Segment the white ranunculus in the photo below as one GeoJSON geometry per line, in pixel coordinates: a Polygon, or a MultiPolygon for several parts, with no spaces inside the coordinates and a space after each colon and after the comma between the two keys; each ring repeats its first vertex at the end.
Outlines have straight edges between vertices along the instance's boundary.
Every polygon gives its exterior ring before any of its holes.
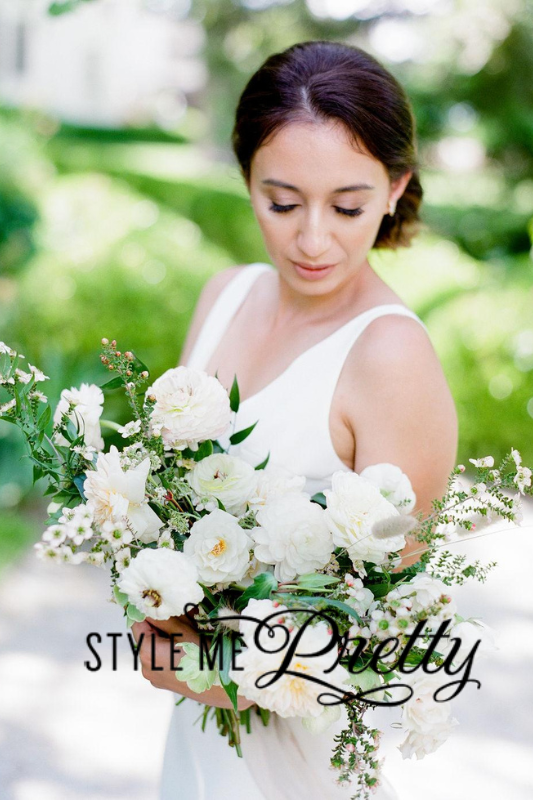
{"type": "Polygon", "coordinates": [[[297,492],[305,495],[310,499],[310,495],[304,491],[306,480],[305,476],[295,475],[277,466],[267,464],[267,468],[255,471],[257,480],[256,489],[254,494],[250,499],[250,508],[255,509],[265,505],[268,500],[276,495],[291,492],[297,492]]]}
{"type": "MultiPolygon", "coordinates": [[[[79,388],[64,389],[61,393],[60,399],[53,416],[54,426],[59,423],[63,414],[67,413],[71,404],[75,406],[68,416],[75,426],[78,432],[84,434],[84,443],[100,451],[104,448],[104,443],[100,429],[100,418],[103,410],[104,396],[101,388],[94,384],[82,383],[79,388]]],[[[61,433],[57,433],[54,438],[57,443],[66,446],[70,444],[61,433]]]]}
{"type": "Polygon", "coordinates": [[[450,635],[438,643],[437,650],[445,656],[456,645],[452,640],[455,638],[460,639],[461,643],[457,653],[454,657],[454,664],[461,664],[472,650],[478,640],[480,640],[476,653],[476,658],[486,656],[495,650],[499,649],[496,644],[494,632],[491,628],[480,620],[472,619],[468,619],[457,623],[445,631],[450,635]]]}
{"type": "MultiPolygon", "coordinates": [[[[413,592],[411,611],[413,613],[417,613],[426,609],[437,601],[443,594],[450,599],[449,587],[440,580],[427,573],[422,572],[417,574],[407,582],[395,587],[394,591],[398,593],[400,597],[409,597],[413,592]]],[[[452,598],[440,616],[443,618],[453,618],[456,611],[456,604],[452,598]]]]}
{"type": "Polygon", "coordinates": [[[332,488],[325,490],[327,505],[325,512],[326,521],[332,534],[335,545],[347,549],[352,561],[368,561],[381,565],[386,559],[388,553],[401,550],[405,545],[405,537],[400,535],[379,539],[372,536],[372,524],[400,514],[394,505],[384,498],[377,487],[372,483],[354,472],[338,471],[332,475],[332,488]]]}
{"type": "Polygon", "coordinates": [[[198,572],[196,566],[184,553],[166,548],[157,549],[146,548],[141,550],[122,572],[117,584],[119,590],[128,596],[129,601],[142,613],[154,619],[163,620],[173,616],[181,616],[187,603],[197,604],[203,599],[204,593],[198,582],[198,572]]]}
{"type": "Polygon", "coordinates": [[[398,466],[388,463],[380,463],[369,466],[362,470],[360,476],[368,480],[376,486],[384,497],[396,507],[401,514],[407,514],[414,508],[416,501],[416,496],[414,492],[410,481],[408,477],[398,466]]]}
{"type": "Polygon", "coordinates": [[[402,705],[401,727],[408,733],[412,732],[425,736],[431,736],[435,731],[448,729],[456,722],[452,718],[450,702],[444,700],[454,689],[443,689],[437,696],[437,700],[433,699],[435,692],[442,686],[449,682],[447,674],[438,673],[429,675],[424,672],[415,672],[408,675],[402,674],[402,683],[406,683],[412,687],[413,696],[402,705]]]}
{"type": "Polygon", "coordinates": [[[174,449],[181,450],[187,447],[195,450],[200,442],[216,438],[225,432],[231,419],[231,411],[228,393],[217,379],[202,371],[182,366],[164,372],[146,392],[147,396],[153,395],[157,399],[151,413],[151,429],[153,434],[161,435],[166,449],[174,449]]]}
{"type": "Polygon", "coordinates": [[[156,542],[162,522],[145,500],[145,486],[150,467],[150,459],[146,458],[139,464],[127,470],[122,469],[119,452],[113,444],[109,453],[98,455],[95,469],[88,471],[84,486],[84,492],[87,499],[87,505],[93,513],[97,525],[102,525],[106,520],[117,521],[126,517],[136,533],[136,537],[145,543],[156,542]]]}
{"type": "Polygon", "coordinates": [[[240,458],[221,453],[211,455],[197,462],[194,468],[186,475],[186,479],[199,499],[203,501],[215,501],[220,500],[229,514],[241,515],[246,511],[248,499],[254,494],[257,482],[256,472],[250,464],[240,458]]]}
{"type": "MultiPolygon", "coordinates": [[[[318,700],[319,695],[328,694],[331,701],[332,689],[308,679],[315,677],[337,688],[340,694],[347,688],[343,685],[349,676],[347,670],[338,664],[330,671],[338,656],[336,645],[321,655],[314,655],[326,649],[331,639],[326,621],[313,625],[307,625],[298,641],[295,652],[287,668],[298,675],[289,675],[285,672],[274,682],[269,685],[264,685],[273,675],[264,676],[278,671],[286,655],[288,644],[300,635],[297,627],[286,637],[287,645],[279,649],[279,638],[269,639],[263,635],[260,640],[264,652],[254,644],[253,637],[247,636],[247,648],[235,656],[235,669],[230,669],[230,676],[239,686],[239,693],[263,707],[277,713],[282,717],[321,717],[325,708],[318,700]],[[255,686],[259,678],[259,687],[255,686]]],[[[251,609],[251,616],[258,616],[257,609],[251,609]]],[[[243,611],[243,615],[248,614],[248,605],[243,611]]]]}
{"type": "Polygon", "coordinates": [[[246,572],[249,565],[252,543],[247,533],[238,523],[235,517],[220,509],[216,509],[198,520],[192,525],[188,539],[184,542],[183,551],[197,566],[201,582],[210,587],[217,583],[229,583],[240,580],[246,572]]]}
{"type": "Polygon", "coordinates": [[[282,581],[289,581],[302,574],[323,568],[329,561],[333,548],[333,541],[327,526],[322,507],[310,501],[307,495],[296,492],[289,492],[273,496],[257,513],[256,519],[259,526],[251,530],[251,535],[255,542],[254,554],[262,562],[273,565],[276,578],[282,581]]]}

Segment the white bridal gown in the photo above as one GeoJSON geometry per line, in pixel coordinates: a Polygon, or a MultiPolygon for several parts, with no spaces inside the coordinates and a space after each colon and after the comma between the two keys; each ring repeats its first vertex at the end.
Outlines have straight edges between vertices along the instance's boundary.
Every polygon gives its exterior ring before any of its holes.
{"type": "MultiPolygon", "coordinates": [[[[345,727],[345,707],[340,720],[324,733],[317,735],[306,731],[299,718],[282,718],[272,713],[268,726],[264,726],[252,708],[252,734],[241,725],[242,759],[219,733],[214,719],[209,719],[203,733],[200,724],[202,705],[188,698],[173,709],[166,745],[159,800],[349,800],[355,789],[335,784],[336,773],[329,767],[334,735],[345,727]]],[[[295,359],[285,371],[260,391],[241,402],[234,430],[241,430],[260,420],[252,433],[242,444],[230,447],[230,454],[238,455],[256,467],[270,453],[270,463],[307,478],[306,489],[311,495],[330,486],[332,473],[339,470],[350,471],[334,451],[329,432],[328,418],[333,393],[345,359],[356,339],[371,321],[384,314],[402,314],[423,322],[412,312],[399,304],[387,304],[374,307],[358,315],[295,359]]],[[[252,263],[238,273],[221,292],[205,321],[189,359],[188,366],[203,370],[236,311],[260,274],[274,267],[265,263],[252,263]]],[[[385,777],[373,797],[377,800],[395,800],[398,796],[385,777]]],[[[172,694],[174,704],[182,695],[172,694]]],[[[221,438],[221,444],[226,447],[229,440],[221,438]]]]}

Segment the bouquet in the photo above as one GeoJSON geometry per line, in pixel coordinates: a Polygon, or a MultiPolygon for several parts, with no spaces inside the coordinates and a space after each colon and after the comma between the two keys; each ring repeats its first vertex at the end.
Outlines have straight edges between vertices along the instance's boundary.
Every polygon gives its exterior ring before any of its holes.
{"type": "Polygon", "coordinates": [[[115,340],[102,339],[101,362],[113,375],[100,386],[86,384],[63,391],[54,412],[37,385],[48,379],[36,366],[20,367],[22,356],[0,342],[0,386],[10,399],[0,405],[0,419],[19,426],[28,443],[34,482],[45,477],[50,500],[46,529],[34,550],[41,559],[109,568],[112,600],[122,606],[128,626],[147,617],[156,621],[187,614],[201,633],[201,645],[184,642],[176,678],[197,694],[220,684],[232,702],[229,709],[204,705],[204,723],[210,715],[240,756],[242,727],[249,732],[252,713],[268,725],[270,714],[300,718],[307,729],[320,734],[340,718],[343,703],[349,723],[336,738],[331,760],[339,783],[351,783],[355,798],[366,798],[379,783],[379,732],[362,719],[369,705],[401,706],[402,756],[421,758],[437,749],[456,724],[449,702],[468,682],[474,652],[493,647],[491,630],[479,620],[461,618],[448,587],[472,577],[483,582],[495,563],[470,562],[446,548],[481,525],[499,518],[520,523],[520,496],[533,494],[530,468],[522,465],[519,452],[513,448],[496,468],[493,457],[470,459],[476,471],[473,486],[461,482],[462,464],[452,470],[444,497],[434,501],[431,515],[412,515],[416,500],[409,478],[395,464],[374,464],[361,472],[337,471],[329,488],[311,497],[305,490],[305,477],[282,474],[266,459],[255,466],[228,452],[260,425],[234,431],[240,396],[236,377],[229,393],[214,376],[182,366],[169,370],[151,384],[147,367],[132,351],[119,352],[115,340]],[[105,392],[125,390],[132,418],[124,426],[102,418],[105,392]],[[409,534],[420,544],[418,563],[402,569],[400,553],[409,534]],[[105,453],[102,430],[111,427],[125,441],[120,450],[114,443],[105,453]],[[463,678],[444,684],[441,672],[453,676],[465,667],[463,678]],[[238,692],[256,705],[238,711],[238,692]],[[230,431],[226,450],[218,440],[230,431]]]}

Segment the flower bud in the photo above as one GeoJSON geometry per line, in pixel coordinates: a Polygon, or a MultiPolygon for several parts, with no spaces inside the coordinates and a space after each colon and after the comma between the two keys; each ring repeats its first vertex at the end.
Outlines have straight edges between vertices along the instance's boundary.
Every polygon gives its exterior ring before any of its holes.
{"type": "Polygon", "coordinates": [[[101,340],[101,344],[105,346],[109,344],[109,340],[106,338],[102,338],[101,340]]]}
{"type": "Polygon", "coordinates": [[[124,354],[127,359],[129,360],[133,360],[134,358],[134,356],[132,352],[130,351],[126,351],[124,354]]]}
{"type": "Polygon", "coordinates": [[[111,347],[114,348],[116,348],[117,344],[116,340],[114,338],[111,343],[111,347]]]}
{"type": "Polygon", "coordinates": [[[149,372],[145,370],[141,372],[140,376],[143,378],[148,378],[149,376],[149,372]]]}
{"type": "Polygon", "coordinates": [[[105,356],[102,355],[101,358],[102,363],[106,365],[109,363],[109,359],[105,356]]]}
{"type": "Polygon", "coordinates": [[[147,398],[149,401],[154,402],[156,401],[156,399],[155,395],[152,394],[147,397],[147,398]]]}
{"type": "Polygon", "coordinates": [[[132,375],[132,371],[128,369],[126,372],[127,377],[128,376],[131,376],[132,375]]]}
{"type": "Polygon", "coordinates": [[[120,357],[121,356],[121,352],[117,350],[115,353],[116,358],[117,357],[120,357]]]}
{"type": "Polygon", "coordinates": [[[108,368],[110,369],[108,370],[114,370],[115,368],[116,367],[112,364],[109,364],[108,368]]]}

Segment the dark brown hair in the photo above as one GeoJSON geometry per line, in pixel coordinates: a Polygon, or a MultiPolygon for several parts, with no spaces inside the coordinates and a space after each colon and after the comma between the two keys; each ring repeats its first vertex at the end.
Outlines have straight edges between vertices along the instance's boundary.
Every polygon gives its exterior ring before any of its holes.
{"type": "Polygon", "coordinates": [[[291,122],[337,120],[343,123],[357,148],[362,143],[370,153],[384,165],[392,182],[412,169],[413,174],[397,204],[395,215],[384,215],[373,248],[393,248],[408,246],[420,226],[418,212],[423,193],[418,174],[414,116],[408,97],[400,84],[376,59],[360,48],[338,42],[315,40],[295,44],[282,52],[271,55],[250,78],[239,99],[232,136],[232,146],[243,177],[249,183],[252,158],[257,149],[278,130],[291,122]]]}

